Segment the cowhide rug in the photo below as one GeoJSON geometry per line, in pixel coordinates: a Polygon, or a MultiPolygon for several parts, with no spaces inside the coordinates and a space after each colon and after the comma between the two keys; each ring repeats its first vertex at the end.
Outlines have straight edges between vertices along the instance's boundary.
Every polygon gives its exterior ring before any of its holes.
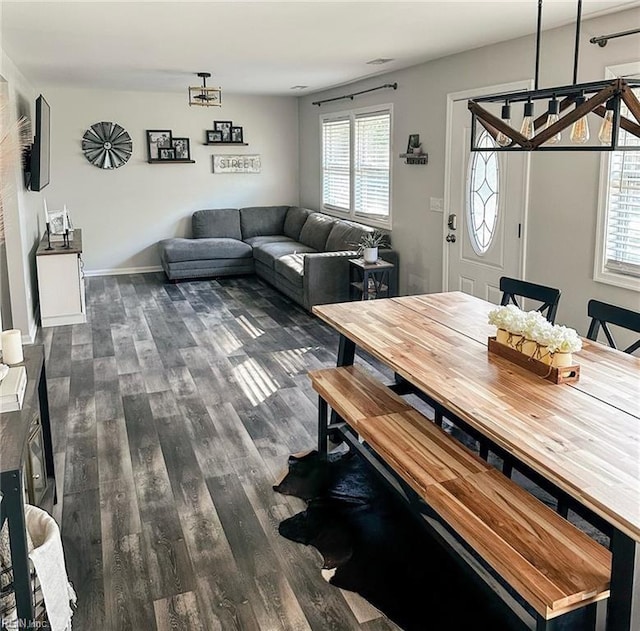
{"type": "MultiPolygon", "coordinates": [[[[442,549],[361,458],[349,453],[330,456],[325,464],[314,451],[304,455],[294,455],[289,458],[289,470],[282,482],[273,488],[278,492],[307,500],[307,509],[279,524],[279,534],[293,541],[315,547],[323,557],[323,574],[333,586],[358,593],[406,631],[509,631],[513,628],[501,617],[495,598],[488,598],[460,568],[447,552],[442,549]]],[[[566,631],[581,628],[579,621],[575,620],[563,626],[566,631]]]]}

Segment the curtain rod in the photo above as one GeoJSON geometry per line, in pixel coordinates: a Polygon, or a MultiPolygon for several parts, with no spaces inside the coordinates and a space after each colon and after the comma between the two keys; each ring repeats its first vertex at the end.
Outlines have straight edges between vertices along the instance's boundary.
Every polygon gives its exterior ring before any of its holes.
{"type": "Polygon", "coordinates": [[[593,44],[598,44],[601,48],[607,45],[608,40],[626,36],[640,33],[640,29],[634,29],[630,30],[596,37],[592,37],[589,41],[593,44]]]}
{"type": "Polygon", "coordinates": [[[380,86],[365,90],[342,96],[312,102],[313,105],[317,105],[319,106],[325,103],[346,99],[351,99],[352,101],[354,97],[364,94],[379,90],[391,88],[391,89],[396,90],[398,86],[397,82],[390,84],[385,84],[380,86]]]}

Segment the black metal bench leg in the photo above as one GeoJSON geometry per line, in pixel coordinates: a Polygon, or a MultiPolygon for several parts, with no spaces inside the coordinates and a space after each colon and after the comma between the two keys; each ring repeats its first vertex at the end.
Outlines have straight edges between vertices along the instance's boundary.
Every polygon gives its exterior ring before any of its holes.
{"type": "Polygon", "coordinates": [[[318,398],[318,452],[321,458],[326,458],[328,448],[327,441],[328,437],[327,433],[328,419],[328,406],[326,401],[320,396],[318,398]]]}
{"type": "Polygon", "coordinates": [[[436,424],[437,425],[441,427],[442,427],[443,423],[443,411],[441,407],[435,405],[434,410],[434,420],[436,424]]]}
{"type": "Polygon", "coordinates": [[[508,459],[504,459],[503,462],[502,468],[502,472],[507,478],[511,478],[513,470],[513,463],[512,461],[508,459]]]}
{"type": "Polygon", "coordinates": [[[489,452],[489,447],[485,444],[481,444],[480,446],[479,455],[484,461],[488,460],[489,452]]]}

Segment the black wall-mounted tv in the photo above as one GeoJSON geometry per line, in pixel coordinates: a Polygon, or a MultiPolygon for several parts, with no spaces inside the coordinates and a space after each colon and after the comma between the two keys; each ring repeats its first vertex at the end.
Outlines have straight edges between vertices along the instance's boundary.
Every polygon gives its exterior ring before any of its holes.
{"type": "Polygon", "coordinates": [[[30,182],[30,187],[32,191],[39,191],[49,184],[50,180],[50,106],[41,94],[36,100],[35,117],[35,136],[33,146],[31,150],[30,171],[31,175],[30,182]]]}

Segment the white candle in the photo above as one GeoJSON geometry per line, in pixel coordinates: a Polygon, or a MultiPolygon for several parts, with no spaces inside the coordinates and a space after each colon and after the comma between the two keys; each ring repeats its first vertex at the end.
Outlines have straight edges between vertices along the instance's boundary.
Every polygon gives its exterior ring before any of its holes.
{"type": "Polygon", "coordinates": [[[12,329],[2,332],[2,343],[3,359],[4,363],[11,365],[20,363],[24,360],[22,344],[22,335],[20,330],[16,329],[12,329]]]}
{"type": "Polygon", "coordinates": [[[66,206],[65,204],[63,211],[63,230],[66,231],[69,229],[68,216],[66,206]]]}
{"type": "Polygon", "coordinates": [[[46,199],[43,198],[44,211],[45,219],[45,223],[48,224],[50,223],[50,219],[47,206],[46,199]]]}

